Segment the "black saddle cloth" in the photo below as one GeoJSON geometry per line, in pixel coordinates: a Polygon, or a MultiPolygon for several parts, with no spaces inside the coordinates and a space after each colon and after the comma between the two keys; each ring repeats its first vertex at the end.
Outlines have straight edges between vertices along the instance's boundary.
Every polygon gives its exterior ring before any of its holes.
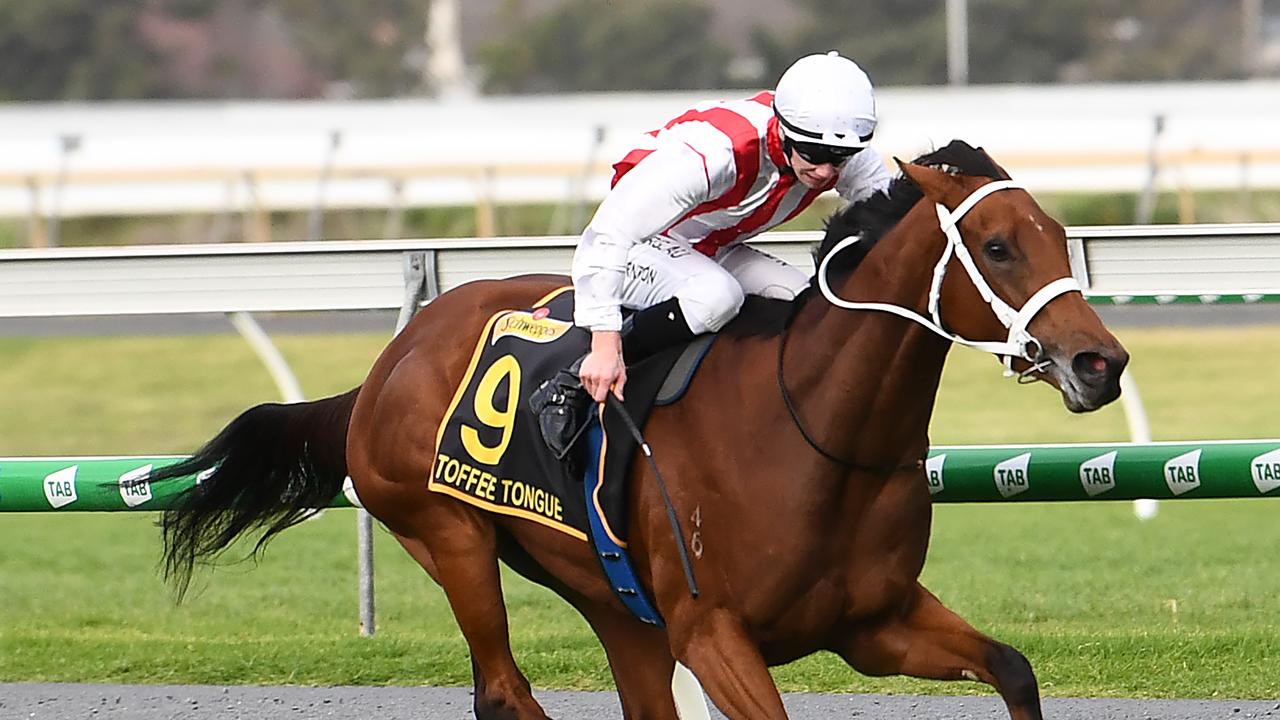
{"type": "MultiPolygon", "coordinates": [[[[589,350],[590,333],[572,324],[573,296],[571,288],[562,288],[528,309],[502,311],[493,316],[477,340],[472,361],[442,421],[436,443],[436,457],[427,487],[490,511],[531,520],[586,541],[590,533],[582,476],[570,477],[565,465],[556,459],[542,439],[536,417],[528,409],[527,397],[536,387],[589,350]]],[[[630,433],[615,412],[604,412],[603,452],[597,488],[592,494],[608,532],[624,546],[626,535],[626,473],[637,447],[630,433]]],[[[642,428],[661,386],[685,348],[672,348],[629,367],[624,408],[642,428]]],[[[663,393],[672,403],[686,383],[677,380],[663,393]]]]}

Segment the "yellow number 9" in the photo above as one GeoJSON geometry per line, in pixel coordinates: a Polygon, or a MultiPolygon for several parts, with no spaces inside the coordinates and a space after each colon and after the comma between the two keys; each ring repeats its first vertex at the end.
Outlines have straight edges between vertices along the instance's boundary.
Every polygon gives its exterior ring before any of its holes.
{"type": "Polygon", "coordinates": [[[477,388],[474,400],[474,409],[476,417],[487,426],[501,429],[502,433],[499,443],[493,447],[486,446],[480,439],[477,430],[464,424],[461,428],[461,437],[464,447],[477,462],[491,466],[497,465],[506,450],[511,439],[520,390],[520,366],[513,355],[505,355],[491,365],[482,378],[477,388]],[[494,406],[498,387],[504,378],[509,378],[506,407],[500,410],[494,406]]]}

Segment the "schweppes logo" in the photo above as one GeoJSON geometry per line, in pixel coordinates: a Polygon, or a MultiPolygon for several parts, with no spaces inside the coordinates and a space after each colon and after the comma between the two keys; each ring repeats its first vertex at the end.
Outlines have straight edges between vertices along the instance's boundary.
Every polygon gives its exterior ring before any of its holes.
{"type": "Polygon", "coordinates": [[[570,322],[549,318],[546,308],[540,308],[532,312],[524,311],[513,311],[503,316],[496,322],[492,335],[491,344],[496,343],[501,337],[513,336],[536,343],[550,343],[563,335],[573,326],[570,322]]]}

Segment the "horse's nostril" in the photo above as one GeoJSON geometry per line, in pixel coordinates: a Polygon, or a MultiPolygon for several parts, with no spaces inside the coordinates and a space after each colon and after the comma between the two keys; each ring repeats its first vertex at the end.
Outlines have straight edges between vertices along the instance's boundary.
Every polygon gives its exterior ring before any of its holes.
{"type": "Polygon", "coordinates": [[[1072,368],[1076,375],[1085,378],[1098,378],[1106,375],[1109,367],[1107,359],[1101,354],[1094,352],[1081,352],[1076,355],[1072,362],[1072,368]]]}

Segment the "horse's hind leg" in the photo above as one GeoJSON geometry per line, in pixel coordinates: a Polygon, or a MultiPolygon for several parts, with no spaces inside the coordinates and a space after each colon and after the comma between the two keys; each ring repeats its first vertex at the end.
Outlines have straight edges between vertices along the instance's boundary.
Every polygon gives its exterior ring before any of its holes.
{"type": "Polygon", "coordinates": [[[441,496],[425,503],[431,510],[413,514],[413,522],[432,531],[404,533],[405,526],[391,528],[405,548],[443,588],[471,653],[475,686],[474,712],[478,720],[546,720],[547,716],[532,696],[529,683],[517,667],[510,648],[507,617],[502,596],[498,566],[495,530],[491,522],[477,511],[441,496]]]}
{"type": "Polygon", "coordinates": [[[602,643],[608,658],[626,720],[674,720],[678,718],[672,696],[671,683],[675,662],[671,655],[665,633],[659,629],[642,623],[629,614],[603,605],[590,607],[579,605],[580,610],[602,643]]]}
{"type": "Polygon", "coordinates": [[[1020,652],[979,632],[945,606],[929,591],[917,583],[915,596],[909,601],[908,610],[902,614],[895,614],[888,620],[860,626],[835,649],[853,668],[867,675],[899,674],[939,680],[976,680],[992,685],[1004,699],[1013,720],[1043,720],[1037,682],[1030,664],[1020,652]]]}

